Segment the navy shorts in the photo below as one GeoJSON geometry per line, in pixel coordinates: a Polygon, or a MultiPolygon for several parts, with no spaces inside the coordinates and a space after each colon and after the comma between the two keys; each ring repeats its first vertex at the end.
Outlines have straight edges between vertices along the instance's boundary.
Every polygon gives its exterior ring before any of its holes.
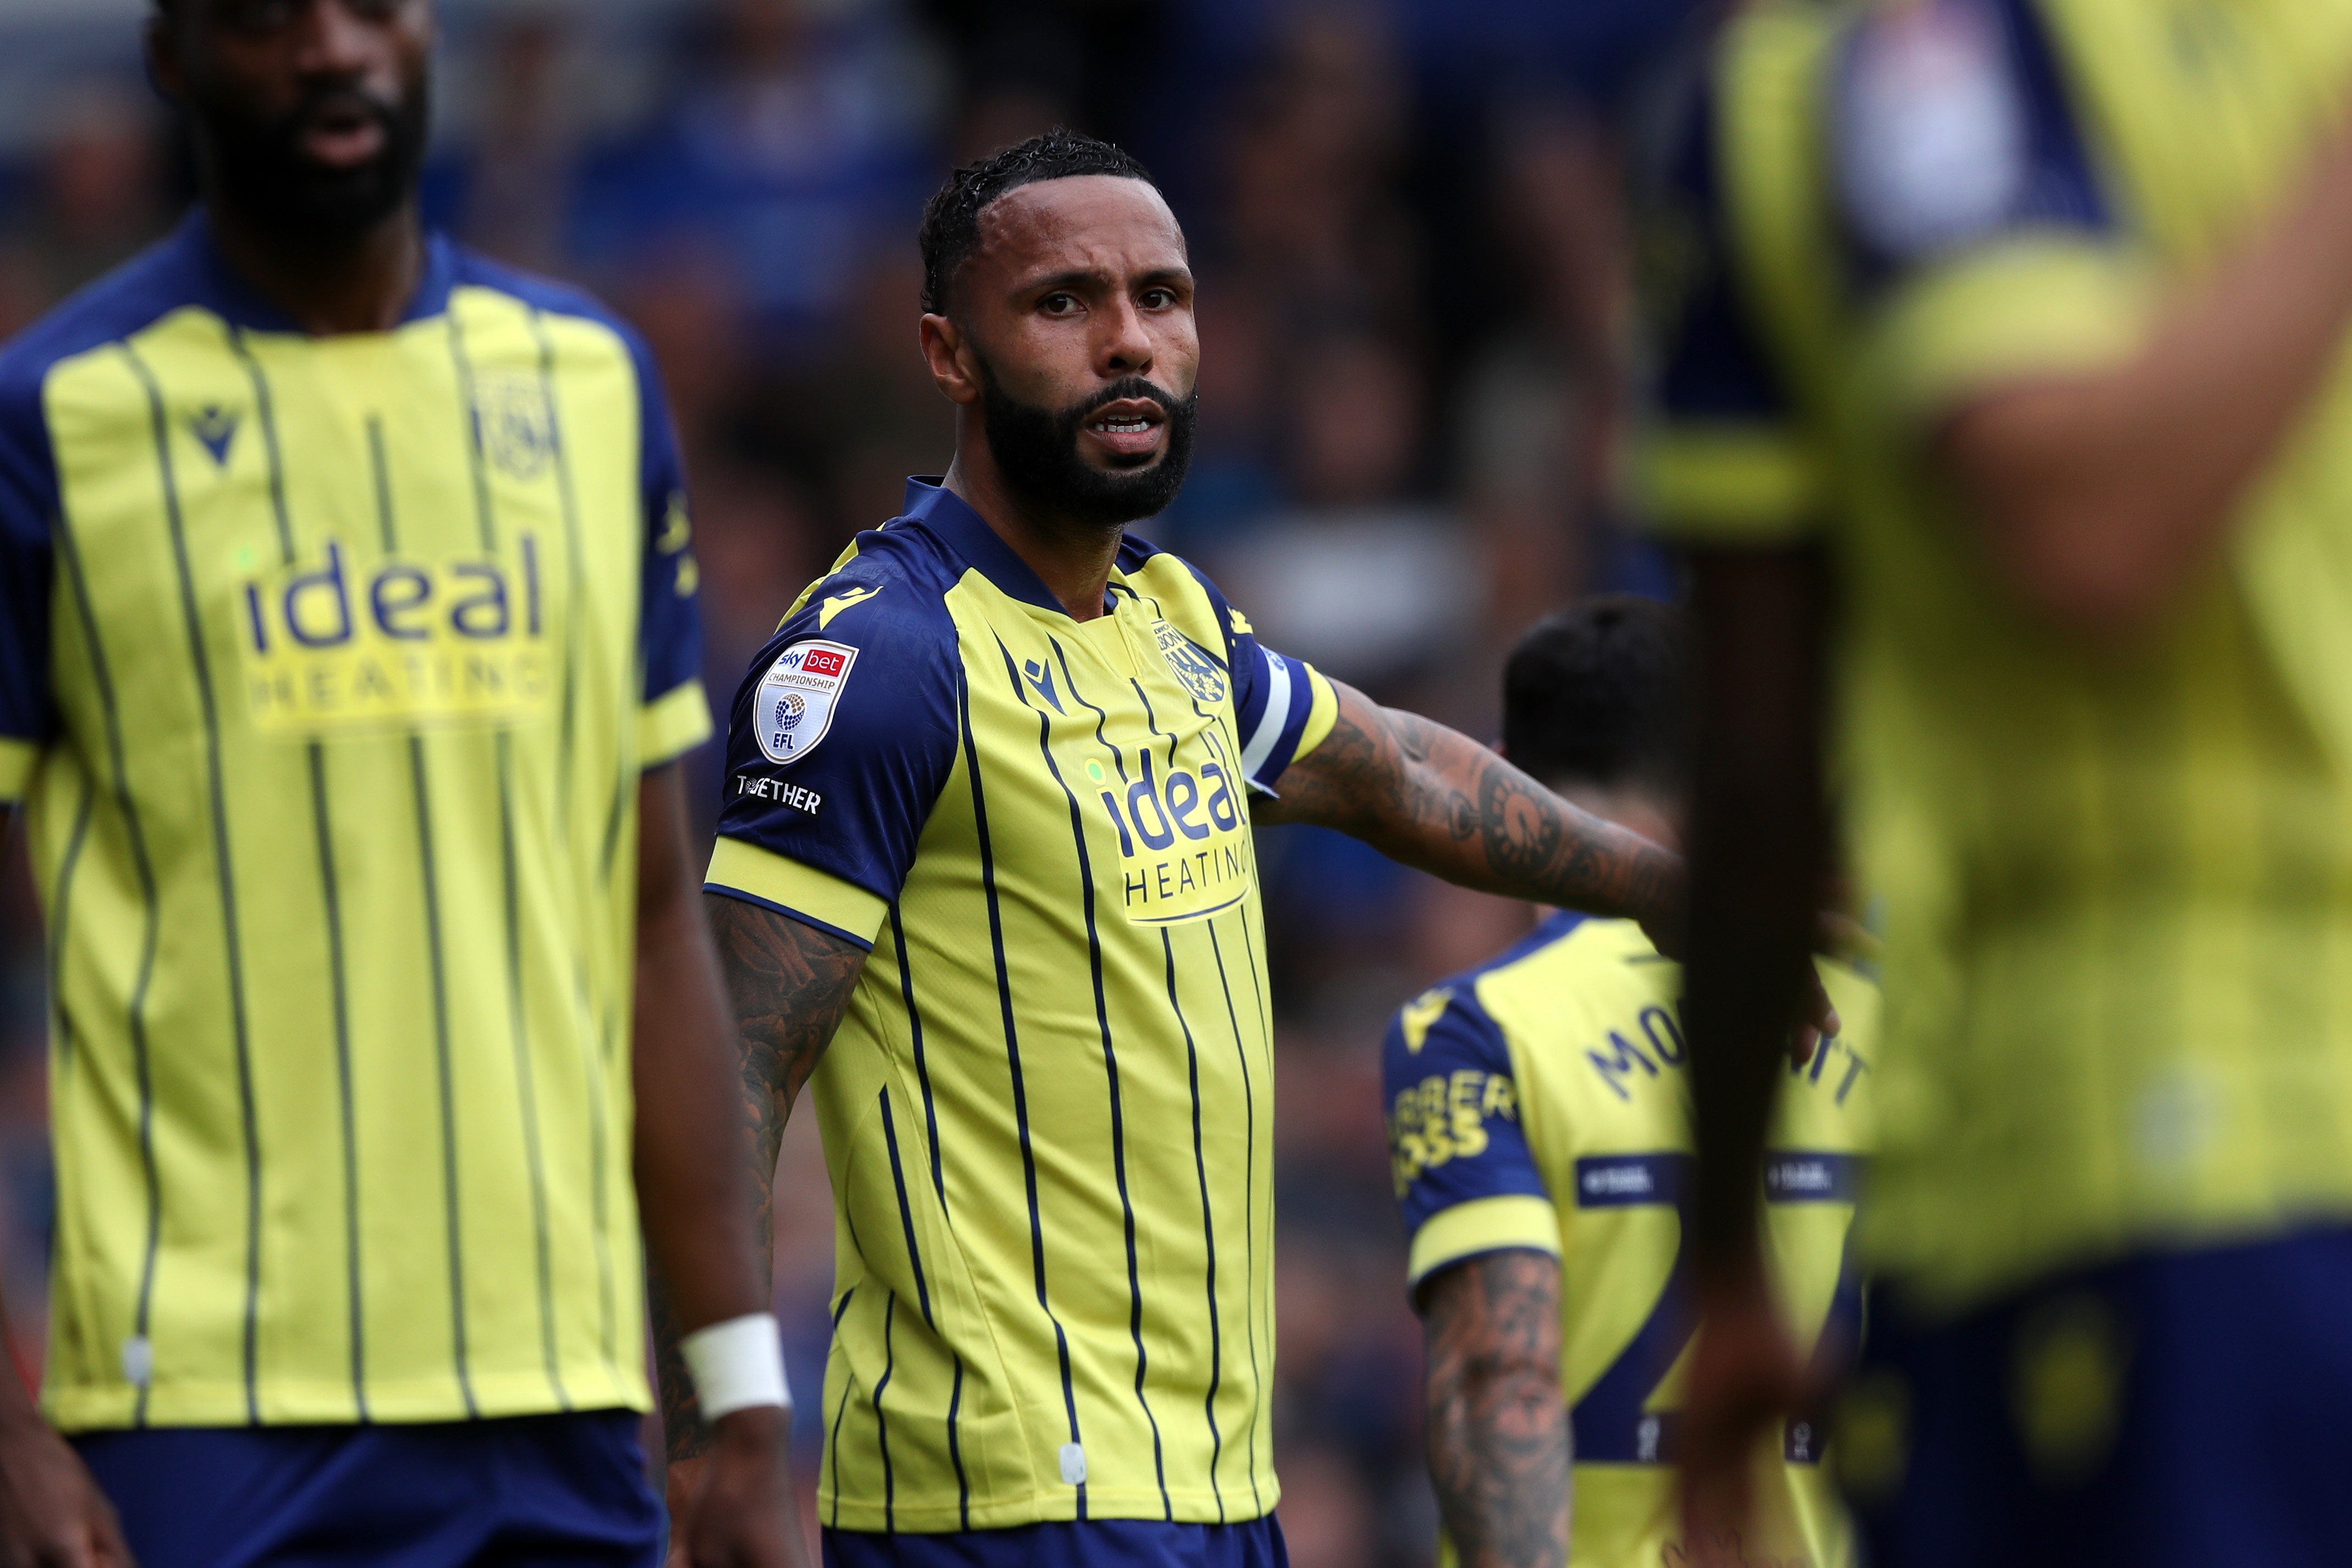
{"type": "Polygon", "coordinates": [[[289,1568],[332,1563],[381,1568],[446,1568],[495,1564],[518,1568],[657,1568],[663,1543],[664,1512],[649,1484],[635,1413],[608,1411],[446,1424],[236,1428],[165,1428],[82,1434],[74,1445],[115,1507],[140,1568],[289,1568]]]}
{"type": "Polygon", "coordinates": [[[828,1529],[823,1532],[824,1568],[1287,1568],[1287,1557],[1279,1526],[1271,1515],[1256,1521],[1230,1524],[1200,1524],[1121,1520],[1044,1523],[1014,1528],[935,1534],[860,1532],[828,1529]]]}
{"type": "Polygon", "coordinates": [[[1849,1389],[1838,1450],[1873,1568],[1947,1568],[2118,1563],[2138,1568],[2283,1568],[2352,1563],[2352,1520],[2341,1500],[2352,1472],[2352,1230],[2330,1228],[2244,1245],[2142,1255],[2052,1280],[1958,1320],[1927,1328],[1909,1321],[1885,1290],[1874,1294],[1863,1362],[1849,1389]]]}

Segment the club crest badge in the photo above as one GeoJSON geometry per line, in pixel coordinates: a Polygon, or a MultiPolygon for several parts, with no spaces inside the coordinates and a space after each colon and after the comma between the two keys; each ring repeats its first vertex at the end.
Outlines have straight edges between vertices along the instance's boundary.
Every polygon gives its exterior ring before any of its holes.
{"type": "Polygon", "coordinates": [[[495,467],[517,480],[530,481],[548,468],[557,444],[554,420],[543,385],[534,377],[482,373],[473,382],[473,403],[478,434],[482,451],[495,467]]]}
{"type": "Polygon", "coordinates": [[[814,749],[827,733],[858,650],[842,643],[822,640],[798,643],[779,655],[761,681],[752,718],[761,749],[771,761],[782,766],[796,762],[814,749]]]}
{"type": "Polygon", "coordinates": [[[2027,191],[2030,125],[2007,59],[2000,21],[1973,0],[1933,0],[1875,13],[1856,37],[1838,93],[1840,175],[1849,212],[1862,238],[1888,259],[1906,263],[1930,258],[1978,239],[2013,216],[2027,191]]]}
{"type": "Polygon", "coordinates": [[[1215,662],[1181,632],[1163,619],[1156,622],[1154,629],[1159,648],[1180,682],[1198,700],[1213,703],[1223,699],[1226,691],[1225,676],[1215,662]]]}

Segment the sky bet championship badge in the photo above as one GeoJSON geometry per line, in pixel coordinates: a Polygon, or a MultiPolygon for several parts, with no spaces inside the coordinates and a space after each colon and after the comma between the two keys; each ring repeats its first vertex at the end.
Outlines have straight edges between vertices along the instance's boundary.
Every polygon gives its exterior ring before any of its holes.
{"type": "Polygon", "coordinates": [[[771,760],[781,765],[793,764],[814,750],[828,731],[837,701],[857,655],[857,649],[829,641],[806,641],[792,646],[777,658],[761,683],[754,718],[761,748],[771,760]]]}

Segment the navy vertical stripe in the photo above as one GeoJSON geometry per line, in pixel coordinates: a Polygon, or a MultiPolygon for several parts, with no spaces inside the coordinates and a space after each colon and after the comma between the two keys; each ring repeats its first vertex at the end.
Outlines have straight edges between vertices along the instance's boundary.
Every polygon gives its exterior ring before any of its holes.
{"type": "MultiPolygon", "coordinates": [[[[1217,939],[1214,920],[1206,924],[1243,1078],[1245,1113],[1244,1252],[1247,1299],[1254,1302],[1258,1292],[1255,1276],[1255,1101],[1247,1052],[1241,1037],[1228,975],[1217,939]]],[[[1263,1511],[1257,1472],[1257,1436],[1265,1413],[1266,1396],[1257,1351],[1257,1314],[1254,1310],[1246,1315],[1254,1394],[1249,1458],[1249,1469],[1254,1505],[1263,1511]]]]}
{"type": "Polygon", "coordinates": [[[927,1325],[934,1322],[918,1241],[887,1087],[877,1092],[881,1121],[908,1253],[919,1295],[919,1304],[927,1325]]]}
{"type": "MultiPolygon", "coordinates": [[[[315,738],[307,744],[314,834],[319,853],[323,920],[328,946],[331,1008],[334,1024],[345,1201],[346,1282],[353,1396],[359,1420],[369,1419],[365,1391],[364,1318],[355,1118],[349,1021],[348,973],[323,746],[315,738]]],[[[284,464],[269,382],[240,329],[231,329],[231,341],[252,382],[268,465],[273,509],[284,564],[291,567],[298,555],[285,489],[284,464]]],[[[371,439],[380,444],[380,429],[371,418],[371,439]]]]}
{"type": "Polygon", "coordinates": [[[96,780],[85,772],[73,825],[47,907],[49,912],[47,964],[48,991],[57,1033],[60,1075],[71,1070],[73,1038],[71,1024],[64,1006],[63,959],[70,920],[70,896],[96,800],[96,780]]]}
{"type": "MultiPolygon", "coordinates": [[[[898,967],[902,998],[907,1011],[913,1058],[923,1099],[926,1133],[930,1151],[930,1173],[944,1220],[948,1215],[937,1117],[925,1050],[921,1020],[911,978],[911,966],[898,903],[895,898],[888,906],[887,915],[898,967]]],[[[961,1453],[959,1419],[964,1371],[959,1352],[949,1346],[953,1364],[953,1381],[946,1419],[949,1454],[958,1482],[961,1527],[970,1528],[970,1486],[961,1453]]],[[[913,1234],[903,1180],[899,1176],[895,1136],[892,1142],[894,1179],[899,1179],[899,1198],[908,1229],[910,1258],[914,1255],[913,1234]]],[[[924,1312],[927,1323],[932,1320],[926,1291],[924,1312]]]]}
{"type": "Polygon", "coordinates": [[[893,1336],[897,1296],[892,1292],[886,1297],[885,1338],[886,1361],[883,1375],[876,1385],[871,1402],[877,1423],[877,1445],[885,1487],[885,1532],[895,1532],[895,1477],[888,1447],[887,1414],[883,1408],[884,1396],[895,1373],[895,1351],[893,1336]]]}
{"type": "MultiPolygon", "coordinates": [[[[478,1418],[479,1410],[470,1381],[465,1303],[462,1231],[459,1196],[458,1137],[454,1091],[447,988],[430,793],[423,737],[412,734],[408,739],[433,1004],[436,1075],[440,1113],[454,1362],[457,1379],[469,1418],[478,1418]]],[[[371,418],[368,427],[383,547],[388,554],[397,551],[397,528],[380,423],[371,418]]]]}
{"type": "Polygon", "coordinates": [[[887,915],[898,965],[902,999],[907,1009],[913,1059],[923,1099],[927,1138],[929,1145],[932,1181],[944,1215],[948,1212],[937,1117],[926,1056],[921,1020],[912,985],[911,967],[898,902],[894,898],[888,906],[887,915]]]}
{"type": "Polygon", "coordinates": [[[1216,1254],[1213,1207],[1206,1176],[1197,1047],[1178,998],[1177,978],[1171,934],[1164,926],[1161,931],[1169,1001],[1185,1040],[1192,1114],[1192,1131],[1202,1208],[1205,1261],[1205,1290],[1212,1355],[1211,1377],[1203,1408],[1213,1441],[1210,1478],[1221,1524],[1226,1517],[1217,1471],[1222,1451],[1222,1435],[1214,1413],[1222,1373],[1221,1329],[1216,1283],[1216,1254]]]}
{"type": "Polygon", "coordinates": [[[170,448],[170,430],[163,394],[155,377],[137,350],[125,344],[122,352],[146,392],[181,601],[205,734],[206,773],[213,845],[217,869],[247,1183],[246,1299],[244,1310],[242,1356],[248,1422],[258,1424],[257,1354],[262,1166],[255,1104],[236,892],[227,828],[219,716],[188,552],[184,521],[170,448]]]}
{"type": "MultiPolygon", "coordinates": [[[[977,839],[1019,1142],[1022,1154],[1036,1298],[1054,1327],[1070,1443],[1081,1442],[1066,1333],[1049,1302],[1037,1178],[1003,936],[1002,912],[994,869],[993,847],[987,825],[984,783],[971,719],[971,698],[968,684],[960,679],[958,695],[960,720],[971,782],[977,839]]],[[[1087,1517],[1086,1484],[1080,1481],[1076,1489],[1076,1518],[1087,1517]]]]}
{"type": "MultiPolygon", "coordinates": [[[[138,1127],[147,1222],[132,1331],[143,1342],[148,1336],[160,1244],[162,1194],[154,1146],[152,1057],[146,1029],[146,1010],[158,953],[160,915],[157,883],[130,784],[119,705],[77,545],[62,516],[55,532],[88,645],[93,677],[103,716],[117,806],[122,817],[144,911],[144,932],[137,974],[129,1002],[127,1022],[132,1047],[139,1097],[138,1127]]],[[[134,1406],[133,1425],[145,1427],[151,1379],[139,1385],[134,1406]]]]}
{"type": "MultiPolygon", "coordinates": [[[[825,1457],[834,1472],[834,1506],[831,1525],[839,1528],[840,1478],[839,1449],[840,1428],[848,1401],[851,1379],[845,1375],[840,1397],[828,1438],[825,1457]]],[[[841,1323],[856,1292],[854,1285],[841,1296],[833,1316],[833,1337],[837,1342],[841,1323]]]]}
{"type": "MultiPolygon", "coordinates": [[[[551,1386],[561,1410],[572,1407],[561,1378],[553,1299],[545,1161],[541,1141],[523,987],[523,962],[516,835],[511,731],[501,729],[495,737],[501,848],[509,1034],[531,1202],[543,1358],[551,1386]]],[[[445,315],[448,340],[460,388],[467,434],[466,444],[475,497],[478,534],[484,552],[495,554],[499,546],[494,508],[487,470],[472,370],[456,310],[445,315]]]]}
{"type": "MultiPolygon", "coordinates": [[[[1143,1305],[1140,1290],[1135,1218],[1128,1183],[1125,1155],[1123,1102],[1112,1031],[1108,1020],[1102,952],[1097,921],[1094,883],[1080,805],[1060,773],[1052,751],[1050,716],[1037,709],[1041,749],[1047,769],[1068,803],[1099,1037],[1105,1063],[1116,1188],[1121,1203],[1130,1301],[1130,1334],[1136,1355],[1135,1396],[1152,1433],[1156,1478],[1166,1519],[1172,1521],[1172,1504],[1166,1489],[1163,1441],[1145,1392],[1149,1361],[1142,1329],[1143,1305]]],[[[1032,709],[1011,654],[1000,640],[998,643],[1015,696],[1032,709]]],[[[1073,685],[1072,696],[1083,702],[1073,685]]]]}

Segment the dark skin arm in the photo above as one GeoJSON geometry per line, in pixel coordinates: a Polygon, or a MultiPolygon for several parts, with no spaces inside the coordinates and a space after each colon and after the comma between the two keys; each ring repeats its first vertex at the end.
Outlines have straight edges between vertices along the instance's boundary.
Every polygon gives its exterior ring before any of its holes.
{"type": "MultiPolygon", "coordinates": [[[[673,765],[647,774],[641,785],[634,1068],[635,1107],[635,1172],[665,1353],[674,1354],[676,1334],[768,1309],[767,1270],[740,1186],[749,1142],[739,1112],[723,988],[701,905],[699,866],[688,849],[681,770],[673,765]]],[[[805,1547],[791,1483],[788,1413],[766,1408],[736,1411],[715,1424],[707,1474],[693,1517],[673,1522],[673,1560],[705,1568],[782,1568],[804,1562],[805,1547]]]]}
{"type": "Polygon", "coordinates": [[[1577,809],[1486,747],[1425,718],[1381,706],[1355,689],[1335,682],[1340,708],[1331,735],[1280,775],[1277,798],[1257,797],[1253,818],[1258,824],[1305,823],[1329,827],[1360,839],[1402,863],[1480,892],[1639,921],[1662,948],[1675,952],[1684,868],[1678,857],[1642,837],[1577,809]]]}
{"type": "MultiPolygon", "coordinates": [[[[729,1171],[730,1199],[750,1228],[764,1271],[773,1269],[773,1180],[785,1126],[797,1095],[817,1066],[848,1005],[867,955],[853,943],[738,899],[706,894],[703,903],[723,968],[737,1045],[729,1114],[751,1133],[738,1144],[742,1162],[729,1171]]],[[[711,1480],[713,1443],[677,1353],[677,1328],[656,1301],[656,1356],[669,1466],[667,1490],[674,1520],[692,1517],[711,1480]]]]}
{"type": "Polygon", "coordinates": [[[1683,1421],[1686,1540],[1746,1517],[1750,1458],[1759,1437],[1806,1398],[1803,1364],[1772,1306],[1762,1255],[1759,1208],[1764,1147],[1790,1024],[1815,983],[1809,950],[1816,922],[1811,892],[1824,885],[1830,839],[1822,767],[1826,737],[1826,640],[1832,608],[1827,570],[1818,549],[1696,553],[1693,609],[1699,683],[1699,757],[1693,810],[1693,864],[1685,1003],[1699,1171],[1692,1220],[1696,1278],[1703,1319],[1683,1421]]]}
{"type": "Polygon", "coordinates": [[[1463,1568],[1559,1568],[1568,1558],[1572,1441],[1559,1380],[1560,1344],[1559,1260],[1533,1250],[1512,1250],[1475,1258],[1440,1270],[1423,1282],[1415,1301],[1425,1322],[1428,1459],[1443,1521],[1463,1568]]]}

